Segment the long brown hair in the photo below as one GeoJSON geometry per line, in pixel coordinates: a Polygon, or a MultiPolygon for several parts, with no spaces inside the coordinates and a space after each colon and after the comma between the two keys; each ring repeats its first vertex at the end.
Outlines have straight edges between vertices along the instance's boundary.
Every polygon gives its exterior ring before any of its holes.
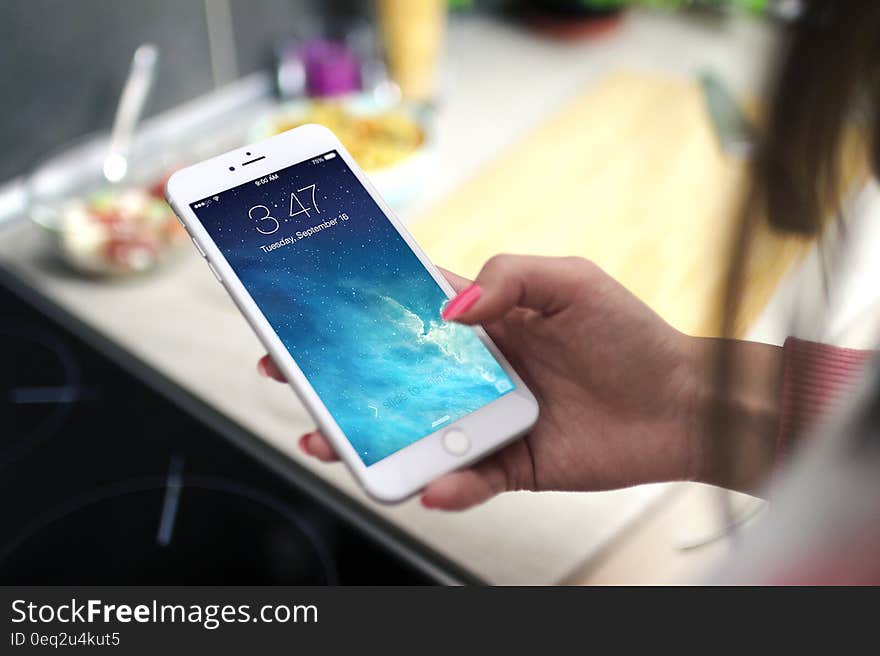
{"type": "MultiPolygon", "coordinates": [[[[854,178],[851,171],[845,171],[845,152],[853,145],[861,151],[864,173],[880,173],[880,3],[855,0],[803,0],[803,14],[788,30],[759,143],[756,147],[751,172],[731,250],[724,294],[721,300],[722,334],[727,337],[735,336],[744,289],[749,284],[744,275],[755,235],[765,222],[773,230],[807,236],[820,236],[830,219],[841,217],[843,198],[854,178]]],[[[707,417],[713,436],[712,465],[732,479],[737,460],[737,439],[726,406],[721,402],[707,417]]],[[[719,350],[715,381],[723,399],[731,389],[735,368],[749,365],[733,362],[728,349],[719,350]]]]}
{"type": "Polygon", "coordinates": [[[782,230],[808,234],[818,234],[828,213],[840,209],[843,147],[848,127],[852,126],[864,135],[875,171],[880,170],[880,62],[880,3],[855,0],[812,0],[805,3],[805,13],[793,27],[777,77],[765,130],[757,152],[752,180],[755,206],[748,211],[764,213],[772,226],[782,230]]]}

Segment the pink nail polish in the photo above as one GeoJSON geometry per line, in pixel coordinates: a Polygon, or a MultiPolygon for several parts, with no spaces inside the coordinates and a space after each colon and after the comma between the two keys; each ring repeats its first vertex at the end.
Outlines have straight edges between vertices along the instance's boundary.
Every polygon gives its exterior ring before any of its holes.
{"type": "Polygon", "coordinates": [[[449,302],[443,310],[440,316],[445,320],[450,321],[455,319],[469,309],[480,297],[483,290],[478,284],[471,284],[453,298],[449,302]]]}
{"type": "Polygon", "coordinates": [[[268,373],[265,367],[264,360],[260,359],[257,364],[257,370],[260,375],[266,377],[268,377],[268,373]]]}
{"type": "Polygon", "coordinates": [[[301,451],[308,455],[312,455],[308,447],[308,439],[311,433],[306,433],[299,438],[298,444],[301,451]]]}
{"type": "Polygon", "coordinates": [[[422,506],[429,509],[433,507],[427,500],[426,496],[423,496],[419,498],[422,506]]]}

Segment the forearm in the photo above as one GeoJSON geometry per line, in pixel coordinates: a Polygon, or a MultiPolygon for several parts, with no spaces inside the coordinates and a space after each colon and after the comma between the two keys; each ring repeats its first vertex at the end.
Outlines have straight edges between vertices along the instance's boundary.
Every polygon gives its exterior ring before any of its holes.
{"type": "Polygon", "coordinates": [[[694,455],[696,480],[731,489],[754,493],[768,477],[774,466],[782,405],[784,352],[781,347],[749,341],[695,338],[692,345],[693,368],[696,379],[691,444],[694,455]]]}
{"type": "Polygon", "coordinates": [[[871,352],[847,349],[789,338],[784,347],[736,340],[695,339],[691,350],[697,384],[692,443],[696,453],[697,471],[695,478],[703,482],[752,493],[761,488],[777,464],[786,459],[806,433],[806,429],[854,386],[871,352]],[[719,366],[723,362],[726,375],[719,375],[719,366]]]}

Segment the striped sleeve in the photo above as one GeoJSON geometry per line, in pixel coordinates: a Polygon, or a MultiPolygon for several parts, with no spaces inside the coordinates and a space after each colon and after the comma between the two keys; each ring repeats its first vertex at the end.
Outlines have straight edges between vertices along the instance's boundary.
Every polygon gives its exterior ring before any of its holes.
{"type": "Polygon", "coordinates": [[[784,344],[783,365],[783,383],[780,421],[776,447],[776,465],[785,463],[792,450],[793,437],[816,421],[822,414],[833,407],[836,402],[854,388],[867,361],[874,352],[843,348],[789,337],[784,344]]]}

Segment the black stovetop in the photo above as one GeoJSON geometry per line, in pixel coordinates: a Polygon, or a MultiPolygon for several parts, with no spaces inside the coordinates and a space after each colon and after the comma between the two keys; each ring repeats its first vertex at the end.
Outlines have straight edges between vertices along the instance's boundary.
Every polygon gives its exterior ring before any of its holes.
{"type": "Polygon", "coordinates": [[[238,449],[60,327],[0,288],[0,543],[0,584],[415,584],[430,581],[310,497],[238,449]]]}

